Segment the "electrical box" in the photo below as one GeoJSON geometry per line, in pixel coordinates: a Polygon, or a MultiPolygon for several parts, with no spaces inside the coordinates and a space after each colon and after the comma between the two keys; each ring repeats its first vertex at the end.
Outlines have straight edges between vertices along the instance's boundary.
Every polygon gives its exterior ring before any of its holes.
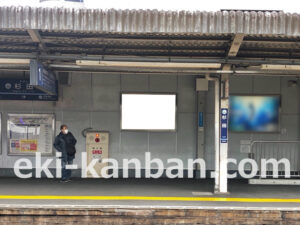
{"type": "Polygon", "coordinates": [[[240,152],[243,153],[251,153],[251,140],[240,140],[240,152]]]}
{"type": "Polygon", "coordinates": [[[196,91],[208,91],[208,80],[203,78],[204,79],[200,78],[197,78],[196,81],[196,91]]]}
{"type": "MultiPolygon", "coordinates": [[[[108,132],[104,132],[88,131],[86,135],[86,142],[87,162],[87,166],[93,159],[97,159],[97,163],[95,164],[94,169],[100,177],[102,177],[101,170],[103,167],[107,166],[108,163],[104,163],[101,161],[105,158],[108,158],[109,138],[109,134],[108,132]]],[[[88,171],[87,177],[92,177],[92,176],[88,171]]]]}

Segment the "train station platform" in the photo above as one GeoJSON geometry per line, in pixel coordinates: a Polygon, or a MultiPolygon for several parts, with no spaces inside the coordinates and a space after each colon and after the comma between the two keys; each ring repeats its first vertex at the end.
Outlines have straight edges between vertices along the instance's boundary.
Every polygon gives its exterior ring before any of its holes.
{"type": "Polygon", "coordinates": [[[249,185],[246,180],[231,180],[229,184],[229,195],[217,195],[213,193],[213,180],[187,179],[75,179],[65,184],[53,179],[32,179],[0,178],[0,225],[7,224],[60,224],[60,220],[65,224],[83,224],[87,222],[91,224],[186,224],[300,224],[300,190],[298,186],[273,185],[249,185]]]}
{"type": "Polygon", "coordinates": [[[186,206],[208,208],[212,207],[225,208],[275,208],[300,209],[300,188],[296,185],[289,186],[285,185],[252,185],[248,184],[247,180],[231,180],[229,183],[229,193],[221,195],[213,194],[213,179],[208,179],[204,180],[200,179],[83,179],[75,178],[71,181],[67,183],[61,183],[55,179],[32,179],[0,178],[0,199],[1,205],[30,205],[35,206],[47,205],[92,206],[102,205],[133,206],[173,206],[182,207],[186,206]]]}

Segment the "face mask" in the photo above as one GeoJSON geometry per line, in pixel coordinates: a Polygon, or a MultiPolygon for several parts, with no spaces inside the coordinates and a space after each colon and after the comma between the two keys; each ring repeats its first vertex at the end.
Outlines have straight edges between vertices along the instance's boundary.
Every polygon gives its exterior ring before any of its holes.
{"type": "Polygon", "coordinates": [[[67,134],[68,134],[68,129],[65,129],[64,133],[67,134]]]}

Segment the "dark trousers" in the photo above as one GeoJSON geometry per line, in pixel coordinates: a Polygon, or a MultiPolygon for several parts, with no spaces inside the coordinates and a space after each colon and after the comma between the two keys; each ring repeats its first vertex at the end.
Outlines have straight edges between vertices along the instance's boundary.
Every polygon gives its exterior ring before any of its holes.
{"type": "Polygon", "coordinates": [[[66,165],[72,165],[73,163],[73,159],[69,159],[65,160],[64,159],[60,162],[62,162],[62,180],[66,180],[70,178],[71,176],[71,169],[66,169],[66,165]]]}

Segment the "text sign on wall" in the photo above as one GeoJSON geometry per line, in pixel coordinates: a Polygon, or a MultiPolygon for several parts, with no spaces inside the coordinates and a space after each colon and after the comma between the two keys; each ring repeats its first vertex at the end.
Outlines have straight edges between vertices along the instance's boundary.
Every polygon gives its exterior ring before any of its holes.
{"type": "MultiPolygon", "coordinates": [[[[38,89],[31,85],[29,79],[0,79],[0,100],[30,100],[51,101],[57,101],[58,99],[58,95],[50,95],[38,89]]],[[[57,82],[56,85],[57,87],[57,82]]]]}
{"type": "Polygon", "coordinates": [[[227,143],[228,141],[228,109],[226,108],[222,108],[221,111],[221,132],[220,137],[221,143],[227,143]]]}
{"type": "Polygon", "coordinates": [[[48,94],[52,95],[56,95],[57,91],[56,82],[56,78],[53,72],[52,72],[48,70],[40,63],[36,60],[31,60],[30,63],[30,84],[48,94]]]}

